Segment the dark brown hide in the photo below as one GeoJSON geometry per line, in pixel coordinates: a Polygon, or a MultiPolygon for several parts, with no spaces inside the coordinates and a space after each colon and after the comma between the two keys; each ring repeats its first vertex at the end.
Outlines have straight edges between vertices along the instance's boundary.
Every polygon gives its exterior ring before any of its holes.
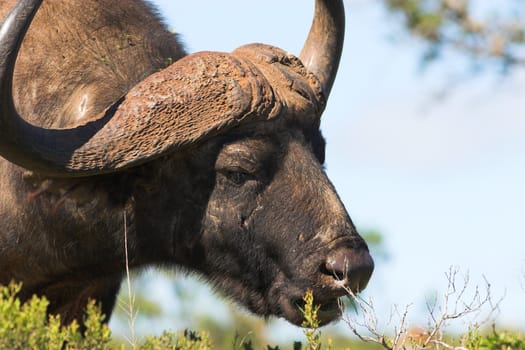
{"type": "MultiPolygon", "coordinates": [[[[63,0],[46,0],[37,13],[23,43],[15,68],[13,92],[17,109],[31,123],[45,127],[63,128],[86,123],[87,119],[112,104],[138,82],[182,57],[185,53],[175,35],[166,30],[153,9],[141,1],[123,0],[109,4],[98,0],[68,1],[66,7],[63,0]]],[[[101,300],[106,314],[110,315],[122,273],[122,236],[108,237],[109,232],[122,233],[124,208],[119,196],[129,196],[114,186],[119,180],[112,178],[68,181],[45,179],[12,165],[0,158],[0,173],[3,179],[0,183],[0,258],[0,284],[15,280],[24,282],[23,296],[29,296],[34,292],[45,295],[51,300],[50,311],[62,313],[65,323],[75,319],[81,320],[86,301],[89,297],[101,300]],[[91,262],[92,256],[101,254],[101,261],[91,262]],[[113,254],[116,266],[110,266],[113,254]]],[[[0,19],[16,4],[16,0],[5,0],[0,5],[0,19]]]]}
{"type": "MultiPolygon", "coordinates": [[[[366,286],[374,266],[365,243],[361,239],[323,169],[325,144],[318,125],[320,110],[307,108],[316,97],[301,93],[301,79],[293,86],[302,104],[290,101],[287,116],[242,124],[179,151],[115,173],[89,177],[55,178],[21,168],[0,157],[0,285],[15,280],[23,282],[22,298],[27,298],[34,293],[48,297],[51,312],[61,314],[64,322],[81,319],[87,298],[99,299],[106,314],[111,313],[120,282],[125,271],[125,251],[124,238],[126,232],[131,267],[138,269],[149,265],[178,267],[202,275],[221,291],[257,314],[281,316],[296,324],[301,324],[301,314],[296,304],[308,289],[313,290],[316,302],[322,304],[320,319],[323,324],[338,318],[337,298],[345,294],[345,287],[358,292],[366,286]]],[[[16,108],[29,122],[46,127],[69,127],[81,124],[114,103],[137,83],[185,55],[176,37],[167,31],[149,6],[138,0],[107,1],[97,0],[45,0],[24,40],[15,69],[13,92],[16,108]]],[[[0,17],[4,17],[16,1],[8,0],[0,3],[0,17]]],[[[314,80],[302,65],[291,62],[302,73],[301,78],[314,80]]],[[[293,85],[284,77],[271,83],[273,87],[293,85]]],[[[297,58],[278,56],[287,64],[297,58]]]]}
{"type": "MultiPolygon", "coordinates": [[[[142,1],[132,0],[120,0],[108,6],[108,2],[99,0],[67,1],[67,6],[62,0],[45,0],[35,16],[28,33],[24,39],[21,51],[17,60],[14,81],[14,95],[18,111],[30,122],[40,126],[62,128],[86,123],[86,117],[92,117],[116,101],[140,81],[184,56],[185,52],[175,35],[166,30],[154,10],[142,1]]],[[[0,6],[0,18],[4,18],[17,1],[13,0],[3,0],[0,6]]]]}

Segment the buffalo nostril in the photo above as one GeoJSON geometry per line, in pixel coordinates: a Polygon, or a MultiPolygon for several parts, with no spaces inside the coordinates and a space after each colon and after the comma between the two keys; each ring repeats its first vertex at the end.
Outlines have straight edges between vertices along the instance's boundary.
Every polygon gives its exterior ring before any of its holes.
{"type": "Polygon", "coordinates": [[[339,280],[345,279],[348,275],[348,269],[350,265],[346,256],[342,254],[336,254],[326,259],[324,267],[324,273],[331,275],[335,278],[339,280]]]}
{"type": "Polygon", "coordinates": [[[374,264],[369,252],[365,249],[358,249],[340,248],[329,254],[322,267],[321,268],[321,272],[331,276],[337,281],[343,281],[346,287],[348,287],[354,292],[358,292],[364,289],[368,283],[374,268],[374,264]]]}

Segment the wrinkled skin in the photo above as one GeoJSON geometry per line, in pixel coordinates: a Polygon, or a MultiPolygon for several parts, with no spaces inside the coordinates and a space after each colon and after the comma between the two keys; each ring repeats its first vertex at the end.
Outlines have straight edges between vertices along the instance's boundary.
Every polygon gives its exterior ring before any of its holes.
{"type": "MultiPolygon", "coordinates": [[[[322,305],[319,316],[322,325],[338,318],[337,298],[344,294],[346,286],[357,292],[366,286],[373,268],[366,244],[358,234],[323,169],[325,143],[317,125],[306,125],[278,120],[243,125],[188,149],[115,174],[71,179],[53,179],[22,169],[0,158],[0,285],[15,280],[24,282],[21,298],[28,298],[34,293],[46,296],[50,301],[50,312],[61,314],[64,323],[81,319],[88,298],[100,300],[104,313],[111,314],[120,283],[125,271],[125,234],[131,267],[138,269],[150,265],[179,267],[202,275],[221,291],[257,314],[265,316],[276,315],[300,325],[302,318],[297,305],[308,288],[313,290],[315,301],[322,305]]],[[[94,52],[98,56],[117,57],[118,71],[106,64],[97,66],[98,58],[65,51],[63,57],[86,58],[84,77],[90,77],[89,82],[76,81],[78,74],[66,75],[73,69],[66,65],[59,67],[66,77],[49,83],[50,63],[22,50],[15,74],[15,103],[34,124],[63,126],[80,123],[88,111],[97,111],[106,106],[97,99],[100,95],[109,101],[116,100],[127,88],[162,66],[168,57],[180,57],[183,51],[173,37],[167,54],[161,48],[145,47],[156,55],[150,62],[134,68],[133,50],[145,50],[138,45],[130,45],[127,52],[94,52]],[[26,68],[39,72],[29,89],[25,83],[26,68]],[[104,75],[103,85],[96,80],[100,74],[104,75]],[[59,121],[53,115],[62,115],[59,121]]],[[[29,34],[27,47],[33,43],[40,56],[63,63],[59,56],[47,55],[53,48],[38,45],[37,35],[47,35],[36,31],[29,34]]],[[[40,16],[35,18],[35,25],[46,29],[46,0],[40,16]]],[[[127,0],[122,7],[141,2],[127,0]]],[[[5,6],[0,5],[0,13],[5,13],[5,6]]],[[[107,50],[115,50],[114,45],[108,45],[107,50]]],[[[145,12],[141,4],[137,13],[145,12]]],[[[48,0],[57,7],[60,2],[48,0]]],[[[72,23],[81,19],[70,18],[72,23]]]]}

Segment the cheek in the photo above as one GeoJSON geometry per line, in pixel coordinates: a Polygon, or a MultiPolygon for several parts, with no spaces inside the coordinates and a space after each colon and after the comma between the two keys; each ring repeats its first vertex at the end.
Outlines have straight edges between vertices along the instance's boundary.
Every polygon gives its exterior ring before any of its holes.
{"type": "Polygon", "coordinates": [[[256,181],[249,181],[241,186],[233,186],[224,179],[218,179],[215,188],[210,197],[207,207],[207,211],[203,225],[203,232],[205,239],[215,245],[228,246],[237,246],[240,241],[245,241],[242,250],[250,250],[250,246],[256,241],[260,241],[259,235],[268,231],[266,225],[260,225],[261,220],[257,220],[256,217],[273,208],[260,205],[263,198],[264,186],[256,181]]]}
{"type": "Polygon", "coordinates": [[[252,289],[260,289],[270,284],[275,269],[274,264],[268,253],[268,247],[263,238],[265,232],[261,232],[262,227],[254,227],[253,222],[253,217],[257,211],[254,207],[255,200],[244,203],[233,203],[217,198],[210,201],[202,238],[206,263],[204,273],[217,282],[233,281],[237,284],[252,289]]]}
{"type": "Polygon", "coordinates": [[[307,196],[304,186],[294,183],[279,182],[275,181],[259,199],[259,205],[255,219],[254,225],[259,228],[264,228],[270,239],[280,242],[294,243],[310,236],[319,230],[318,215],[318,206],[312,196],[307,196]]]}
{"type": "Polygon", "coordinates": [[[212,226],[223,236],[234,232],[245,231],[247,228],[247,222],[252,214],[256,209],[258,205],[258,196],[259,184],[255,181],[249,181],[241,186],[233,186],[224,179],[218,179],[216,186],[209,200],[207,210],[207,218],[212,226]]]}

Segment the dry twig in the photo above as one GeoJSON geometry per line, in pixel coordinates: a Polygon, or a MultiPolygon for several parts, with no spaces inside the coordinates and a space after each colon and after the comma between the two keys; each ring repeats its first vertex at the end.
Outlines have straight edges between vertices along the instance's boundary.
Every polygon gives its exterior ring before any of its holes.
{"type": "Polygon", "coordinates": [[[445,332],[453,321],[467,319],[469,325],[468,333],[472,334],[491,321],[499,310],[499,305],[502,299],[493,302],[490,283],[484,278],[485,284],[481,290],[477,285],[473,290],[469,287],[470,281],[468,274],[463,275],[460,281],[459,269],[451,267],[446,274],[447,287],[439,304],[437,298],[431,303],[427,302],[427,307],[429,314],[429,321],[426,328],[408,327],[408,313],[410,305],[405,306],[401,313],[397,305],[393,307],[388,321],[385,328],[393,327],[393,333],[388,333],[379,329],[379,321],[372,300],[365,300],[361,297],[354,294],[350,289],[346,291],[357,307],[360,313],[354,317],[345,316],[343,319],[353,333],[362,341],[377,343],[387,350],[408,349],[453,349],[457,350],[466,349],[464,344],[456,345],[452,344],[445,339],[445,332]]]}

